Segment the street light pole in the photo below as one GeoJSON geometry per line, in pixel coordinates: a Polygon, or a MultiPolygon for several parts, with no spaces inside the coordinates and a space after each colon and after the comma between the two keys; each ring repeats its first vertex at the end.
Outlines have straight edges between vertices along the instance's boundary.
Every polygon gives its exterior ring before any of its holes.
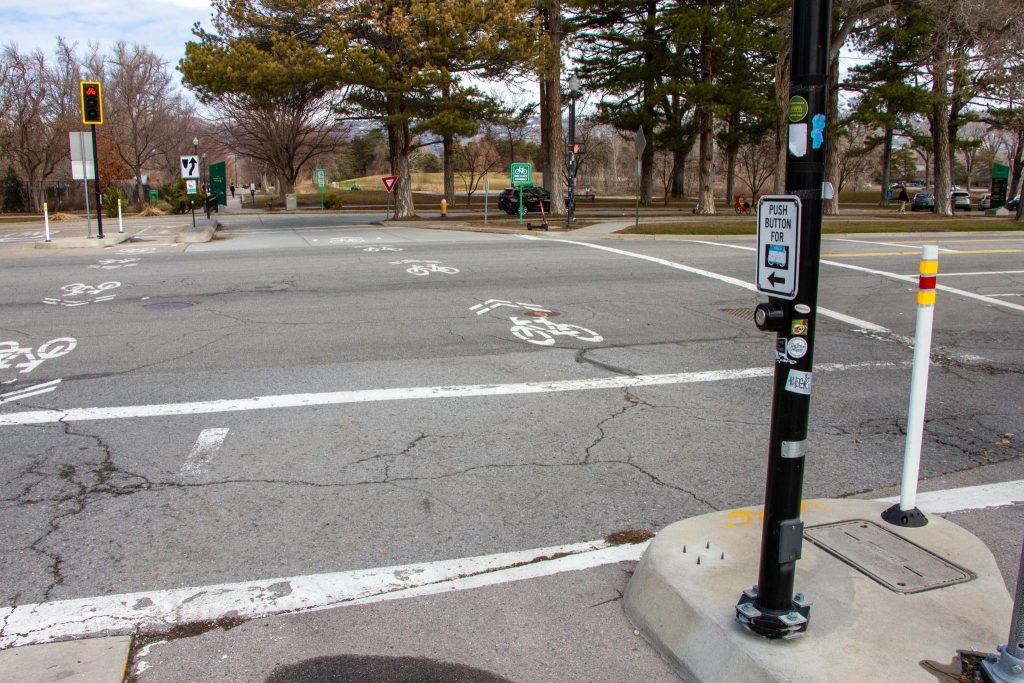
{"type": "Polygon", "coordinates": [[[576,100],[580,91],[580,81],[574,73],[570,78],[568,85],[570,94],[569,140],[570,146],[570,157],[568,191],[568,199],[567,226],[575,225],[575,192],[577,164],[577,148],[575,136],[576,130],[576,100]]]}

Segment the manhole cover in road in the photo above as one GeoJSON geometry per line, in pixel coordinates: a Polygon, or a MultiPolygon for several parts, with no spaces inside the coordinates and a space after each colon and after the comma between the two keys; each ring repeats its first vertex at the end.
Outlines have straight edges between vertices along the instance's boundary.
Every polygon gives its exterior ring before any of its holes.
{"type": "Polygon", "coordinates": [[[191,302],[183,301],[176,301],[172,302],[158,302],[149,304],[145,304],[145,308],[152,310],[163,311],[177,310],[187,308],[195,305],[191,302]]]}
{"type": "Polygon", "coordinates": [[[419,657],[403,657],[343,655],[330,657],[320,657],[278,667],[266,678],[266,683],[513,683],[510,680],[487,671],[467,666],[419,657]]]}
{"type": "Polygon", "coordinates": [[[539,318],[556,317],[560,315],[558,312],[545,310],[522,310],[519,315],[530,317],[535,317],[539,318]]]}

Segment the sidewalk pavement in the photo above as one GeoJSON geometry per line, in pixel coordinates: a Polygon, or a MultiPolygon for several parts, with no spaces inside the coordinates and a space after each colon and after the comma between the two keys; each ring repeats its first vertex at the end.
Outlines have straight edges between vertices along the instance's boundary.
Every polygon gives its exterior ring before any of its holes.
{"type": "MultiPolygon", "coordinates": [[[[509,569],[509,577],[493,576],[464,591],[456,580],[419,596],[384,595],[338,607],[245,620],[230,612],[217,620],[179,625],[162,633],[135,635],[130,652],[125,638],[100,638],[17,648],[0,652],[0,680],[11,683],[60,681],[115,683],[123,666],[136,683],[188,682],[201,680],[290,682],[349,681],[372,683],[463,681],[563,682],[569,681],[670,683],[681,679],[648,642],[651,634],[632,624],[624,612],[623,599],[644,545],[623,548],[620,559],[556,573],[543,565],[561,561],[555,558],[509,569]],[[102,653],[103,667],[88,666],[88,651],[102,653]]],[[[730,647],[724,660],[711,639],[699,659],[705,668],[686,680],[706,682],[726,680],[893,681],[893,670],[879,663],[900,663],[900,681],[935,682],[938,671],[958,669],[956,648],[993,652],[1009,631],[1010,588],[1015,583],[1024,503],[943,515],[965,527],[965,532],[931,513],[929,549],[960,564],[979,577],[973,581],[908,597],[887,591],[859,571],[806,542],[797,573],[797,590],[826,579],[838,587],[833,596],[815,584],[809,632],[797,641],[767,641],[749,634],[731,620],[741,591],[756,582],[759,542],[732,544],[727,553],[729,577],[722,591],[693,591],[690,600],[719,599],[713,610],[729,636],[716,642],[730,647]],[[906,633],[893,621],[873,623],[866,605],[895,604],[902,620],[930,623],[924,632],[906,633]],[[750,662],[755,651],[778,654],[770,677],[750,662]],[[720,678],[720,668],[706,666],[712,661],[749,674],[740,678],[720,678]],[[989,614],[964,609],[963,595],[975,596],[989,614]],[[820,675],[806,677],[806,653],[822,665],[820,675]],[[959,611],[950,615],[945,592],[960,592],[959,611]],[[854,670],[837,665],[839,658],[858,664],[854,670]],[[909,645],[932,650],[925,658],[909,645]],[[801,652],[804,660],[787,656],[801,652]],[[996,561],[986,550],[996,550],[996,561]]],[[[858,500],[827,501],[831,517],[861,517],[888,504],[858,500]]],[[[725,511],[690,519],[688,523],[740,519],[742,515],[725,511]]],[[[659,617],[672,628],[686,627],[684,615],[659,611],[659,617]]],[[[744,531],[759,537],[758,523],[744,531]]],[[[743,511],[756,517],[757,507],[743,511]]]]}

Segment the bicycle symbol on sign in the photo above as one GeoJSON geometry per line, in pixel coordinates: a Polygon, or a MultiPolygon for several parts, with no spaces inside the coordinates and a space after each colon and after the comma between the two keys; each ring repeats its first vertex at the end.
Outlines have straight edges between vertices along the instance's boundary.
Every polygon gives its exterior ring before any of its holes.
{"type": "Polygon", "coordinates": [[[102,292],[120,287],[121,282],[105,282],[95,286],[87,285],[83,283],[73,283],[61,287],[61,291],[68,297],[91,296],[95,298],[85,300],[62,298],[54,298],[48,297],[43,299],[43,304],[58,305],[73,307],[114,299],[116,294],[110,294],[99,296],[102,292]]]}
{"type": "Polygon", "coordinates": [[[536,345],[551,346],[557,342],[556,337],[564,336],[581,341],[596,343],[604,341],[602,336],[590,329],[577,325],[552,322],[548,317],[554,314],[552,310],[533,304],[503,300],[490,300],[469,308],[479,316],[502,307],[510,307],[528,313],[530,317],[508,316],[513,324],[510,331],[517,338],[536,345]]]}
{"type": "Polygon", "coordinates": [[[77,339],[66,337],[51,340],[44,343],[34,350],[28,347],[22,347],[17,341],[8,341],[0,342],[0,369],[20,369],[19,372],[23,374],[31,372],[47,360],[65,355],[69,353],[77,347],[77,339]],[[13,363],[19,357],[23,358],[23,362],[13,363]]]}

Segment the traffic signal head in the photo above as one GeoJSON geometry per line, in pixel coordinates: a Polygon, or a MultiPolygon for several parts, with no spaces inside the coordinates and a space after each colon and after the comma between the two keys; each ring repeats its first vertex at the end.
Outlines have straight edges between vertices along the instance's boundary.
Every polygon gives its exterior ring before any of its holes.
{"type": "Polygon", "coordinates": [[[82,81],[81,87],[82,121],[86,124],[103,124],[101,84],[98,82],[86,82],[82,81]]]}

